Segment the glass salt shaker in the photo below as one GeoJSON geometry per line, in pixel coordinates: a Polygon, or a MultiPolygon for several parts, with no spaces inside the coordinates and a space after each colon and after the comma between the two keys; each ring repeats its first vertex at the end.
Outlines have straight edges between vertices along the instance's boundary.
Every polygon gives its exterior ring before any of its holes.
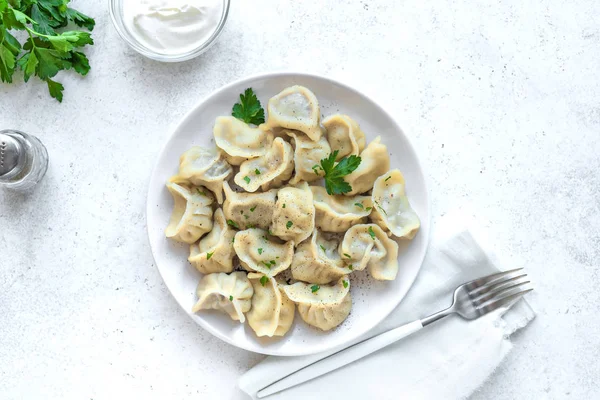
{"type": "Polygon", "coordinates": [[[48,165],[48,156],[46,148],[35,136],[29,135],[19,131],[7,129],[0,131],[0,187],[8,188],[19,191],[24,191],[30,189],[38,183],[46,173],[48,165]]]}

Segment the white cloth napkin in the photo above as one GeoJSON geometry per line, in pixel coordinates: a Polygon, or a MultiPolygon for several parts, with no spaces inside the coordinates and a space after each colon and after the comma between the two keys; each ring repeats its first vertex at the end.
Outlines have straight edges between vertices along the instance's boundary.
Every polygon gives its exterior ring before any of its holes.
{"type": "MultiPolygon", "coordinates": [[[[466,321],[457,316],[447,317],[402,340],[367,357],[323,376],[268,397],[268,399],[303,399],[314,398],[343,399],[463,399],[473,393],[495,369],[511,349],[509,335],[528,324],[536,315],[524,298],[508,310],[501,309],[473,321],[466,321]]],[[[487,248],[486,238],[481,229],[462,213],[456,212],[441,219],[437,224],[427,256],[415,283],[400,305],[384,322],[368,333],[365,338],[438,311],[450,305],[452,291],[461,283],[502,270],[517,268],[522,265],[501,265],[487,248]]],[[[239,388],[254,398],[258,390],[271,383],[284,377],[315,356],[295,357],[268,357],[242,376],[238,382],[239,388]]]]}

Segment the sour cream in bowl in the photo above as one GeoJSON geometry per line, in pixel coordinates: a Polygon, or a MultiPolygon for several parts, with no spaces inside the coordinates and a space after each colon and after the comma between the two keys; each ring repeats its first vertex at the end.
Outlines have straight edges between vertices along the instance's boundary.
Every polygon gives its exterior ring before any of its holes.
{"type": "Polygon", "coordinates": [[[174,62],[188,60],[205,52],[215,41],[222,30],[228,14],[229,0],[110,0],[110,10],[112,19],[118,33],[133,49],[145,56],[159,61],[174,62]]]}

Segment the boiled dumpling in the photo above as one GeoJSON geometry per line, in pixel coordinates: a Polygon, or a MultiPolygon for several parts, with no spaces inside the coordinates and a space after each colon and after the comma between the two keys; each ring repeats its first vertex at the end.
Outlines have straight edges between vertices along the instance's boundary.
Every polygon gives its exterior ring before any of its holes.
{"type": "Polygon", "coordinates": [[[327,158],[331,152],[330,146],[324,135],[317,141],[313,141],[305,135],[297,131],[286,130],[284,131],[288,136],[293,137],[295,173],[289,183],[295,184],[301,181],[311,182],[322,178],[317,173],[321,160],[327,158]]]}
{"type": "Polygon", "coordinates": [[[257,273],[249,273],[248,277],[254,289],[251,311],[247,313],[248,322],[251,327],[259,337],[266,336],[270,337],[275,336],[284,336],[289,330],[294,319],[295,311],[295,305],[280,289],[279,285],[274,278],[257,273]]]}
{"type": "Polygon", "coordinates": [[[268,111],[268,120],[260,127],[266,130],[276,128],[284,128],[297,130],[306,134],[311,140],[316,141],[321,137],[322,133],[320,126],[320,113],[318,101],[316,97],[310,90],[302,86],[296,85],[287,88],[269,100],[267,111],[268,111]]]}
{"type": "Polygon", "coordinates": [[[348,262],[352,263],[354,269],[361,270],[368,266],[370,275],[375,279],[380,280],[394,280],[398,272],[398,244],[387,236],[383,230],[376,224],[361,224],[351,227],[345,234],[339,250],[341,256],[348,262]]]}
{"type": "Polygon", "coordinates": [[[240,165],[243,161],[265,155],[273,139],[273,135],[270,133],[257,128],[252,128],[244,122],[234,117],[228,116],[221,116],[216,119],[213,131],[216,145],[224,152],[225,159],[232,165],[240,165]]]}
{"type": "Polygon", "coordinates": [[[201,279],[197,289],[198,301],[193,307],[192,312],[211,309],[220,310],[226,312],[233,320],[245,322],[245,318],[244,313],[249,311],[251,307],[251,300],[255,290],[244,272],[234,272],[230,274],[220,273],[215,273],[206,275],[201,279]]]}
{"type": "Polygon", "coordinates": [[[386,231],[397,237],[410,239],[414,238],[420,226],[420,220],[418,216],[411,207],[408,199],[405,194],[405,182],[402,174],[399,170],[395,169],[383,175],[376,180],[373,188],[372,196],[375,206],[371,219],[386,231]]]}
{"type": "Polygon", "coordinates": [[[351,173],[343,178],[352,188],[352,190],[344,194],[348,196],[367,192],[372,189],[375,179],[384,174],[390,169],[390,159],[386,146],[380,143],[380,137],[378,137],[370,143],[360,155],[361,159],[360,165],[351,173]]]}
{"type": "Polygon", "coordinates": [[[294,169],[293,154],[293,150],[290,144],[286,142],[281,138],[276,138],[273,142],[269,150],[263,156],[245,161],[240,166],[240,171],[235,175],[234,182],[248,192],[254,192],[260,188],[264,190],[274,187],[279,187],[284,182],[290,178],[294,169]]]}
{"type": "Polygon", "coordinates": [[[346,115],[336,114],[324,119],[323,124],[327,133],[327,139],[331,147],[331,151],[339,151],[335,161],[338,161],[345,156],[354,155],[359,155],[365,147],[366,142],[365,135],[358,125],[358,123],[346,115]]]}
{"type": "Polygon", "coordinates": [[[283,289],[289,299],[297,304],[299,314],[306,323],[325,331],[330,330],[342,323],[350,313],[351,307],[350,283],[347,278],[340,278],[334,286],[322,286],[314,284],[298,282],[292,285],[284,285],[283,289]]]}
{"type": "Polygon", "coordinates": [[[194,146],[181,155],[178,174],[170,178],[170,182],[181,183],[189,182],[196,186],[200,185],[204,186],[213,192],[219,204],[223,203],[223,195],[222,190],[223,182],[232,174],[232,168],[226,161],[221,152],[214,148],[206,148],[198,146],[194,146]]]}
{"type": "Polygon", "coordinates": [[[316,213],[315,223],[317,227],[326,232],[344,232],[353,225],[366,222],[367,218],[373,207],[371,196],[357,196],[351,197],[339,195],[328,195],[325,188],[318,186],[310,186],[311,190],[313,194],[316,213]]]}
{"type": "Polygon", "coordinates": [[[247,271],[257,271],[269,276],[274,276],[288,268],[291,264],[294,251],[294,242],[290,241],[283,243],[279,243],[275,237],[269,237],[268,232],[260,229],[248,229],[236,233],[234,240],[234,249],[240,261],[240,263],[247,271]]]}
{"type": "Polygon", "coordinates": [[[296,243],[300,243],[311,235],[315,225],[315,208],[313,202],[313,194],[306,182],[303,182],[296,187],[286,187],[279,190],[277,195],[278,197],[273,214],[271,229],[272,234],[284,240],[291,240],[296,243]]]}
{"type": "Polygon", "coordinates": [[[195,188],[181,185],[174,183],[167,183],[167,188],[173,197],[174,205],[170,220],[165,231],[166,237],[182,242],[190,244],[195,242],[203,235],[211,230],[213,225],[212,218],[213,212],[211,206],[213,202],[212,196],[206,193],[204,187],[195,188]]]}
{"type": "Polygon", "coordinates": [[[339,240],[333,237],[329,239],[319,230],[315,229],[310,240],[303,242],[297,249],[292,261],[291,270],[292,275],[295,279],[307,282],[319,284],[324,284],[335,281],[353,271],[346,267],[338,251],[339,244],[339,240]]]}
{"type": "Polygon", "coordinates": [[[221,209],[217,209],[214,214],[214,218],[213,229],[203,238],[197,243],[190,245],[190,254],[188,260],[200,273],[207,274],[218,272],[223,272],[230,273],[233,269],[233,259],[234,255],[233,242],[235,231],[230,228],[221,209]]]}
{"type": "Polygon", "coordinates": [[[269,229],[275,206],[277,190],[273,189],[263,193],[239,193],[232,190],[227,182],[223,184],[225,195],[225,200],[223,206],[223,210],[228,223],[232,226],[238,229],[256,228],[269,229]]]}

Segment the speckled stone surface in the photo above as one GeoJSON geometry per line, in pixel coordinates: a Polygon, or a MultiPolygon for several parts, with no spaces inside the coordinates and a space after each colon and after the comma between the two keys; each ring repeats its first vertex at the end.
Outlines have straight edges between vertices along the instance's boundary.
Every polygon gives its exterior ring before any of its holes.
{"type": "Polygon", "coordinates": [[[145,197],[151,168],[172,127],[191,106],[214,89],[243,76],[281,68],[321,73],[356,85],[391,109],[419,149],[429,172],[434,220],[466,202],[499,238],[498,249],[527,266],[537,288],[533,302],[539,317],[513,338],[514,350],[472,399],[591,399],[600,397],[600,157],[600,19],[600,3],[593,1],[393,1],[352,1],[286,2],[233,0],[229,21],[218,43],[201,58],[172,66],[148,60],[129,49],[118,37],[110,21],[105,1],[75,1],[75,6],[96,18],[95,45],[88,51],[93,67],[88,77],[60,74],[66,89],[62,105],[48,97],[45,86],[33,79],[29,84],[0,85],[0,127],[22,130],[39,136],[48,148],[51,162],[46,178],[29,197],[0,192],[0,393],[1,399],[232,398],[235,379],[262,358],[221,342],[196,325],[181,311],[163,284],[154,265],[145,233],[145,197]]]}

